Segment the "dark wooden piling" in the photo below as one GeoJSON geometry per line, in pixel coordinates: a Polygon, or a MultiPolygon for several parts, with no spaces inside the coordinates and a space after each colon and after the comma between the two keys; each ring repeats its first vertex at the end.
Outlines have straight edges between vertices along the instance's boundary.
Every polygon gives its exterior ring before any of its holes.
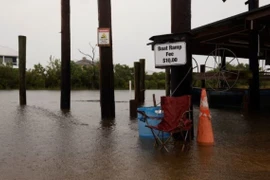
{"type": "Polygon", "coordinates": [[[27,101],[26,100],[26,75],[25,77],[26,71],[26,37],[24,36],[19,36],[18,39],[19,43],[18,41],[19,47],[18,46],[19,52],[19,97],[20,105],[26,105],[27,101]]]}
{"type": "Polygon", "coordinates": [[[61,105],[60,105],[62,110],[69,110],[70,108],[70,83],[71,79],[70,70],[70,60],[71,56],[70,39],[70,0],[61,0],[61,17],[62,15],[61,22],[61,105]]]}
{"type": "MultiPolygon", "coordinates": [[[[171,91],[172,96],[192,95],[192,62],[191,45],[191,41],[189,35],[190,34],[186,34],[184,38],[184,39],[186,43],[186,54],[187,62],[185,65],[179,66],[172,66],[171,69],[171,91]]],[[[189,32],[191,29],[191,0],[171,0],[171,33],[182,33],[189,32]]],[[[192,137],[194,137],[194,128],[193,126],[192,133],[192,137]]],[[[191,119],[193,119],[193,115],[191,112],[191,119]]],[[[193,105],[191,105],[191,109],[193,110],[193,105]]]]}
{"type": "Polygon", "coordinates": [[[140,102],[142,105],[145,101],[145,59],[141,59],[139,60],[140,64],[140,102]]]}
{"type": "Polygon", "coordinates": [[[140,78],[140,67],[141,63],[139,62],[134,62],[134,91],[135,95],[133,100],[130,100],[130,107],[129,105],[130,109],[130,117],[135,118],[137,115],[137,109],[140,104],[141,104],[140,100],[141,96],[141,90],[140,85],[141,87],[140,78]]]}
{"type": "Polygon", "coordinates": [[[140,104],[140,89],[141,91],[140,84],[140,63],[138,62],[134,62],[134,85],[135,99],[137,102],[137,104],[140,104]]]}
{"type": "MultiPolygon", "coordinates": [[[[171,86],[172,96],[179,96],[187,94],[192,94],[192,60],[191,51],[189,43],[189,39],[188,34],[185,39],[187,43],[187,61],[186,65],[176,66],[171,67],[171,86]],[[180,82],[182,84],[179,86],[180,82]]],[[[189,32],[191,29],[191,0],[171,0],[171,32],[174,33],[182,33],[189,32]]]]}
{"type": "MultiPolygon", "coordinates": [[[[258,49],[258,30],[255,22],[249,22],[252,24],[250,28],[251,28],[249,36],[249,66],[250,70],[252,73],[252,77],[249,82],[249,96],[248,98],[249,102],[248,107],[249,111],[255,111],[260,109],[260,92],[259,73],[259,68],[258,49]]],[[[259,1],[257,0],[249,0],[249,11],[256,9],[259,7],[259,1]]]]}
{"type": "Polygon", "coordinates": [[[171,80],[170,71],[170,67],[166,67],[168,68],[165,68],[165,84],[166,82],[165,86],[166,92],[165,91],[166,95],[166,96],[170,96],[170,92],[171,94],[170,90],[171,92],[170,85],[170,80],[171,82],[170,78],[171,80]]]}
{"type": "Polygon", "coordinates": [[[100,61],[100,95],[101,109],[101,113],[102,119],[114,119],[115,117],[115,108],[114,87],[114,79],[113,66],[112,45],[113,45],[112,41],[111,18],[111,0],[98,0],[98,8],[99,24],[99,28],[110,28],[110,46],[105,46],[107,47],[101,46],[99,47],[100,61]]]}
{"type": "Polygon", "coordinates": [[[137,116],[137,101],[134,99],[132,99],[132,101],[131,99],[129,103],[130,107],[129,105],[130,113],[130,117],[132,118],[136,118],[137,116]]]}
{"type": "MultiPolygon", "coordinates": [[[[205,65],[203,64],[201,65],[200,66],[200,70],[201,74],[205,73],[205,65]]],[[[201,88],[205,88],[206,87],[205,80],[206,79],[202,78],[201,83],[201,88]]]]}

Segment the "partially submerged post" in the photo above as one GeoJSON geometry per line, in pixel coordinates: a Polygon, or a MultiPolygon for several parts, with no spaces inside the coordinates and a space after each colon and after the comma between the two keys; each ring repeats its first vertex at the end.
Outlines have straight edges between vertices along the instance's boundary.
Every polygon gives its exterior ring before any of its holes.
{"type": "Polygon", "coordinates": [[[134,62],[134,87],[135,97],[135,101],[138,103],[136,104],[140,104],[140,89],[141,91],[140,84],[140,62],[134,62]]]}
{"type": "Polygon", "coordinates": [[[26,105],[26,80],[25,76],[26,70],[26,37],[24,36],[20,36],[18,37],[19,45],[19,95],[20,105],[26,105]]]}
{"type": "Polygon", "coordinates": [[[61,105],[60,105],[62,110],[69,110],[70,108],[70,83],[71,79],[70,70],[70,60],[71,56],[70,39],[70,0],[61,0],[61,17],[62,15],[61,22],[61,105]]]}
{"type": "Polygon", "coordinates": [[[141,59],[139,60],[140,64],[140,102],[142,105],[145,101],[145,59],[141,59]]]}
{"type": "Polygon", "coordinates": [[[98,40],[100,59],[100,95],[101,109],[101,113],[102,119],[114,119],[115,117],[115,110],[114,87],[114,78],[113,67],[112,44],[112,38],[111,33],[112,35],[111,24],[111,0],[98,0],[98,11],[99,21],[98,36],[98,40]]]}

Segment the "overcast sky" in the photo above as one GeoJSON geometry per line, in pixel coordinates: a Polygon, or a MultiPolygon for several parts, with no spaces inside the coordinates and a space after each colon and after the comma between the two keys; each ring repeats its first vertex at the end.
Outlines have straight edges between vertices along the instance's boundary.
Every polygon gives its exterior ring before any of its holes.
{"type": "MultiPolygon", "coordinates": [[[[18,35],[23,35],[27,36],[27,68],[32,68],[34,64],[40,63],[45,66],[48,64],[49,56],[52,55],[56,58],[61,58],[61,48],[60,43],[61,39],[60,32],[61,27],[60,10],[61,0],[1,0],[0,11],[0,19],[1,25],[0,32],[0,45],[9,47],[17,50],[18,42],[18,35]]],[[[170,0],[112,0],[112,12],[113,50],[114,64],[118,63],[133,66],[133,62],[141,58],[147,59],[146,66],[146,70],[155,71],[154,64],[154,55],[149,46],[146,46],[151,36],[170,33],[170,0]]],[[[85,52],[91,52],[88,43],[97,44],[97,38],[98,17],[97,8],[97,0],[71,0],[72,59],[77,60],[81,59],[83,55],[79,53],[78,48],[85,52]]],[[[220,0],[192,0],[192,28],[196,27],[247,11],[247,6],[243,3],[247,0],[229,0],[225,3],[220,0]]],[[[260,6],[270,4],[270,0],[260,0],[260,6]]]]}

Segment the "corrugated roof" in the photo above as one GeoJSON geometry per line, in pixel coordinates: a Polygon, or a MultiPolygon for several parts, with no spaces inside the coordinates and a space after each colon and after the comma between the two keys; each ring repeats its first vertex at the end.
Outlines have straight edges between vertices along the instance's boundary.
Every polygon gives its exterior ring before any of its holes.
{"type": "Polygon", "coordinates": [[[18,52],[15,50],[11,48],[3,46],[0,45],[0,56],[7,56],[18,57],[18,52]]]}

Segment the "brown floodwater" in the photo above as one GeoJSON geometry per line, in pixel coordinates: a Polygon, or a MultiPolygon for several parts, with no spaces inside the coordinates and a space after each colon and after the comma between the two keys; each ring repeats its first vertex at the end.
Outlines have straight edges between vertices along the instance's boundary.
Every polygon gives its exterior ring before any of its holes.
{"type": "MultiPolygon", "coordinates": [[[[153,145],[153,140],[139,138],[138,134],[137,119],[129,119],[129,103],[130,95],[128,91],[115,91],[116,109],[116,117],[114,121],[102,121],[100,118],[99,91],[72,91],[71,111],[66,113],[60,112],[60,91],[27,91],[27,106],[23,107],[18,106],[18,91],[0,91],[0,180],[7,180],[63,180],[77,179],[82,180],[97,179],[124,180],[131,179],[146,180],[150,179],[159,180],[198,179],[202,180],[217,179],[221,180],[252,179],[265,180],[270,178],[270,121],[269,114],[244,115],[239,111],[235,111],[211,109],[213,127],[215,139],[215,145],[211,147],[201,147],[196,144],[196,134],[198,118],[198,107],[194,108],[195,137],[188,152],[183,152],[179,149],[174,149],[169,153],[155,149],[153,145]]],[[[156,93],[157,101],[164,91],[146,91],[146,106],[152,105],[152,94],[156,93]]]]}

